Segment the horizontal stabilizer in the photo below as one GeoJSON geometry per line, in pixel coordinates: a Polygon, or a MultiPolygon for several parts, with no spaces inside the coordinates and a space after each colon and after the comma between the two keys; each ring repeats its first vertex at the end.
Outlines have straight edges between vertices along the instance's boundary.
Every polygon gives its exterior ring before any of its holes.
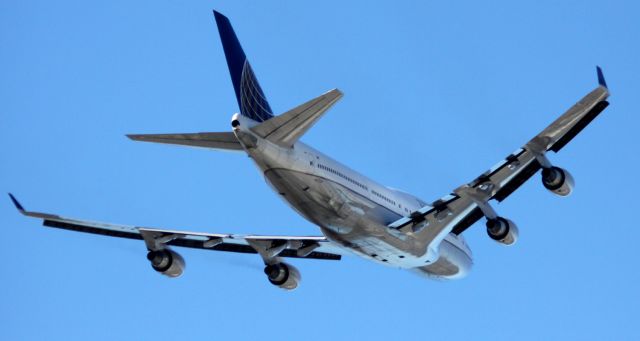
{"type": "Polygon", "coordinates": [[[291,147],[307,130],[311,128],[324,113],[343,96],[342,92],[338,89],[334,89],[293,109],[251,128],[258,135],[274,143],[287,147],[291,147]]]}
{"type": "Polygon", "coordinates": [[[126,136],[133,140],[147,142],[182,145],[187,146],[221,150],[241,151],[244,150],[232,132],[203,132],[201,133],[169,134],[130,134],[126,136]]]}

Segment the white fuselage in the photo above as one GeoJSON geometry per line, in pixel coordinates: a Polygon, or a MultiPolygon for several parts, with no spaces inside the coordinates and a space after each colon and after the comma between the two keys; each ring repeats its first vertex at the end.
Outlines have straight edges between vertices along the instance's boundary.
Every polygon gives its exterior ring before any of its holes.
{"type": "Polygon", "coordinates": [[[422,274],[442,278],[454,278],[464,276],[472,264],[471,251],[460,235],[449,234],[436,245],[428,245],[415,237],[411,231],[401,231],[387,226],[393,222],[426,206],[425,202],[411,195],[379,184],[301,142],[296,142],[292,148],[281,147],[257,136],[249,129],[257,123],[236,113],[233,118],[241,123],[233,129],[237,138],[263,173],[267,182],[291,207],[305,218],[320,227],[325,236],[339,246],[367,259],[396,267],[413,269],[422,274]]]}

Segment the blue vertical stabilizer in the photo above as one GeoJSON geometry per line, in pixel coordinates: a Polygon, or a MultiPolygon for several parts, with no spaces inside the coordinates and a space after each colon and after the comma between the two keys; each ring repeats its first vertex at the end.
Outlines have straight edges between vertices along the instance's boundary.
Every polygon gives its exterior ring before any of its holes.
{"type": "Polygon", "coordinates": [[[213,11],[221,39],[233,85],[241,114],[259,122],[263,122],[273,117],[273,113],[249,63],[233,29],[228,18],[216,11],[213,11]]]}

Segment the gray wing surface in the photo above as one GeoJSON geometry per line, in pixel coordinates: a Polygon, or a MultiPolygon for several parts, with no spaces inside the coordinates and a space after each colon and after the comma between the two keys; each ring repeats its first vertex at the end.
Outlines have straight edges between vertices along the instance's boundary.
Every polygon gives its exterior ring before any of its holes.
{"type": "Polygon", "coordinates": [[[290,147],[326,113],[343,95],[341,91],[336,88],[330,91],[282,114],[272,118],[256,126],[251,128],[254,132],[270,141],[283,146],[290,147]]]}
{"type": "Polygon", "coordinates": [[[144,240],[150,250],[157,248],[149,243],[157,241],[166,245],[220,251],[255,254],[259,252],[253,247],[258,244],[264,246],[267,250],[271,247],[281,247],[277,256],[282,257],[333,260],[341,260],[341,250],[323,236],[273,236],[228,234],[193,232],[159,228],[149,228],[89,221],[62,217],[54,214],[26,211],[13,195],[9,194],[15,206],[23,215],[35,218],[43,219],[43,226],[114,237],[144,240]]]}
{"type": "Polygon", "coordinates": [[[128,138],[137,141],[179,145],[220,150],[243,151],[243,148],[232,132],[202,132],[200,133],[161,134],[131,134],[127,135],[128,138]]]}
{"type": "Polygon", "coordinates": [[[551,124],[526,144],[469,183],[459,187],[450,194],[413,213],[410,218],[402,218],[389,226],[397,229],[414,228],[418,224],[423,224],[430,240],[438,242],[449,233],[460,234],[484,216],[474,198],[485,201],[494,200],[500,202],[505,199],[542,168],[536,156],[551,151],[558,152],[608,106],[609,91],[602,75],[602,71],[598,67],[599,86],[589,93],[551,124]]]}

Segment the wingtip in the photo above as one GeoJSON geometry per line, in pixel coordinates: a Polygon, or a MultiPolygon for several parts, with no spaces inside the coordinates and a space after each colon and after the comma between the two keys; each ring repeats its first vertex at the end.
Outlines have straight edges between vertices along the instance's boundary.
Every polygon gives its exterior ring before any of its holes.
{"type": "Polygon", "coordinates": [[[16,208],[17,209],[21,212],[25,212],[25,210],[24,208],[16,198],[10,193],[8,193],[9,196],[13,203],[16,208]]]}
{"type": "Polygon", "coordinates": [[[608,88],[604,77],[603,72],[600,66],[596,66],[597,71],[598,81],[599,85],[605,88],[608,88]]]}
{"type": "Polygon", "coordinates": [[[135,134],[126,134],[125,136],[129,139],[134,141],[138,141],[143,140],[143,135],[135,134]]]}
{"type": "Polygon", "coordinates": [[[342,97],[343,96],[343,92],[339,89],[337,87],[326,92],[325,95],[330,95],[328,94],[334,95],[338,97],[342,97]]]}

